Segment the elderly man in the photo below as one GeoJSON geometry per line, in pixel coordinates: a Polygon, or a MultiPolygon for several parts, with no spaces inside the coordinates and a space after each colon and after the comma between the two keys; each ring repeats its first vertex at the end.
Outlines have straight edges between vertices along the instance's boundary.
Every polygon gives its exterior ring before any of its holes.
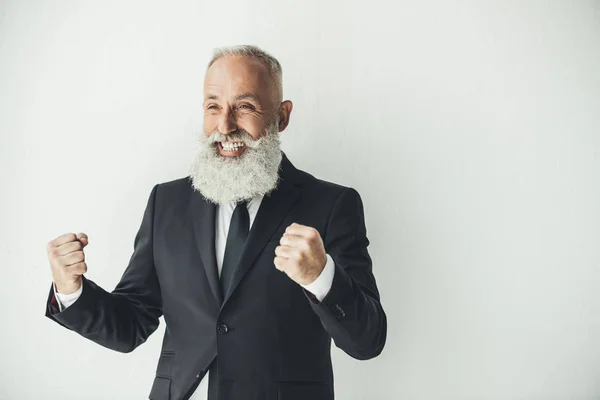
{"type": "MultiPolygon", "coordinates": [[[[89,242],[85,233],[61,235],[47,245],[53,280],[46,309],[46,316],[100,345],[121,352],[130,352],[143,343],[157,328],[162,315],[167,326],[155,378],[148,398],[155,400],[207,399],[212,400],[328,400],[333,399],[333,376],[330,352],[331,341],[352,357],[363,360],[379,356],[385,344],[387,325],[372,269],[361,199],[355,189],[320,180],[294,167],[281,150],[279,135],[289,123],[293,103],[282,98],[282,71],[279,61],[254,45],[218,49],[206,70],[204,85],[204,132],[189,176],[153,186],[134,245],[134,251],[119,284],[109,293],[83,275],[88,271],[83,249],[89,242]]],[[[108,394],[107,398],[118,398],[118,394],[108,394]]]]}

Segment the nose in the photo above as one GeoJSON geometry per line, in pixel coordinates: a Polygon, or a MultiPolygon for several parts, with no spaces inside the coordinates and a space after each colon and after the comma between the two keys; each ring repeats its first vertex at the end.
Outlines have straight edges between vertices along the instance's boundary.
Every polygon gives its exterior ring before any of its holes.
{"type": "Polygon", "coordinates": [[[237,131],[238,128],[235,120],[235,116],[231,109],[227,107],[223,111],[220,116],[219,119],[218,129],[220,133],[224,134],[228,134],[237,131]]]}

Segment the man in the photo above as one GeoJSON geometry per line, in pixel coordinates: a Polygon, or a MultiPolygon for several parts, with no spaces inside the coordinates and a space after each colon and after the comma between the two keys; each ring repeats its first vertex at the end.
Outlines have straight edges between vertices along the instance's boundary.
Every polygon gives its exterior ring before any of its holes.
{"type": "Polygon", "coordinates": [[[277,59],[253,45],[218,49],[208,66],[204,84],[204,132],[189,177],[155,185],[151,192],[129,264],[115,290],[109,293],[84,276],[87,269],[83,248],[89,243],[86,234],[67,233],[48,243],[48,250],[54,283],[50,291],[46,315],[66,327],[107,348],[130,353],[156,330],[161,314],[167,326],[154,382],[148,397],[153,400],[209,399],[218,400],[254,399],[259,400],[334,399],[330,347],[332,338],[337,346],[355,359],[370,359],[380,354],[385,344],[387,324],[372,271],[361,199],[356,190],[320,180],[294,167],[280,149],[279,134],[287,127],[292,109],[291,101],[282,101],[282,69],[277,59]]]}

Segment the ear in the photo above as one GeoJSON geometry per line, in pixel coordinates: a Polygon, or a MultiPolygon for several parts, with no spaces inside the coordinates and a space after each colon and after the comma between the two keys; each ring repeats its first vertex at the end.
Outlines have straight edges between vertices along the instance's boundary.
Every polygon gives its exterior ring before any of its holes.
{"type": "Polygon", "coordinates": [[[291,113],[293,108],[293,104],[291,101],[287,100],[283,102],[282,102],[279,108],[279,132],[281,132],[285,130],[289,123],[291,113]]]}

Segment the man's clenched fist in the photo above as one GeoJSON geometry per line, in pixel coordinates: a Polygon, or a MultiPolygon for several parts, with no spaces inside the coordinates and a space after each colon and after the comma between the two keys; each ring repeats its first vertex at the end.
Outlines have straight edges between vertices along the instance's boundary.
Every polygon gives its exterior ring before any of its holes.
{"type": "Polygon", "coordinates": [[[280,241],[280,245],[275,250],[276,255],[274,262],[277,269],[287,274],[295,282],[302,285],[308,285],[317,279],[325,267],[327,259],[326,253],[322,239],[317,230],[311,227],[294,223],[287,227],[285,232],[280,241]]]}
{"type": "Polygon", "coordinates": [[[81,287],[82,283],[81,275],[87,272],[87,266],[85,262],[85,257],[83,249],[88,243],[88,238],[86,234],[80,233],[76,235],[72,233],[67,233],[55,239],[48,243],[47,249],[54,282],[59,293],[70,294],[74,293],[81,287]]]}

